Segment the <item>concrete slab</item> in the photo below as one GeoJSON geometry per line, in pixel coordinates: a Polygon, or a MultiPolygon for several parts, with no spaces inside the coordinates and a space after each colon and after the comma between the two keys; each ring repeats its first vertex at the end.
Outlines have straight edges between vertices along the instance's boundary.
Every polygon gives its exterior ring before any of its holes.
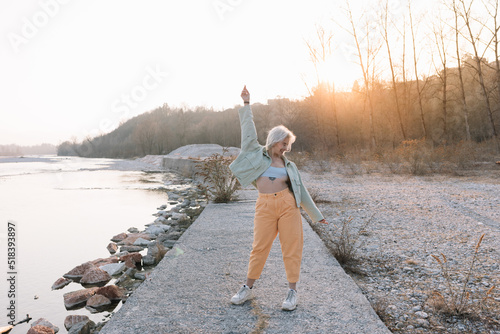
{"type": "MultiPolygon", "coordinates": [[[[343,270],[308,224],[304,220],[304,247],[301,279],[298,285],[299,305],[294,312],[281,311],[281,305],[287,293],[287,283],[278,239],[274,244],[260,280],[254,286],[255,299],[240,306],[231,305],[230,298],[244,282],[252,240],[253,222],[255,201],[245,199],[234,203],[209,205],[195,222],[182,236],[176,245],[157,266],[150,277],[134,293],[122,307],[102,329],[101,334],[141,333],[340,333],[390,333],[371,307],[367,300],[353,281],[343,270]]],[[[247,193],[242,198],[252,197],[247,193]]]]}

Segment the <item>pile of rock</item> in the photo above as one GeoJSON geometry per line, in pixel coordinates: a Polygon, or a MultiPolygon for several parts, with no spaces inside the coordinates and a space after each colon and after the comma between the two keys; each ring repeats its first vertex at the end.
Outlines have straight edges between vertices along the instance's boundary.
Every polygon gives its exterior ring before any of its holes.
{"type": "MultiPolygon", "coordinates": [[[[52,290],[61,289],[73,282],[81,284],[84,288],[63,294],[65,308],[69,311],[85,307],[91,314],[105,311],[112,312],[120,302],[124,302],[143,281],[148,277],[149,273],[161,260],[167,251],[172,248],[179,238],[199,215],[207,204],[207,198],[193,185],[172,190],[168,192],[169,203],[157,208],[154,222],[145,225],[145,229],[141,231],[134,227],[130,228],[126,232],[114,235],[106,248],[112,256],[105,258],[101,258],[86,262],[77,266],[65,274],[53,284],[52,290]]],[[[96,324],[83,315],[73,315],[66,318],[65,327],[71,333],[91,333],[99,331],[105,323],[96,324]]],[[[40,326],[49,327],[44,324],[32,325],[32,333],[50,333],[40,326]]],[[[53,333],[57,332],[58,328],[54,326],[53,333]]]]}
{"type": "MultiPolygon", "coordinates": [[[[88,316],[78,315],[70,315],[65,318],[64,325],[69,334],[77,334],[90,333],[97,326],[94,322],[90,320],[88,316]]],[[[46,319],[44,318],[40,318],[31,324],[31,328],[28,330],[27,334],[54,334],[59,332],[59,328],[46,319]]]]}

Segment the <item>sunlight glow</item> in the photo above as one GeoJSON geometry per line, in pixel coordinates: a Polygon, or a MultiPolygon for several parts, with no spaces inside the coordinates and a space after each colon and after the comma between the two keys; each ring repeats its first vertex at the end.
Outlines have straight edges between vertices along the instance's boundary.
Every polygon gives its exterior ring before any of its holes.
{"type": "Polygon", "coordinates": [[[351,62],[346,61],[346,60],[340,52],[336,52],[326,59],[326,61],[320,63],[317,67],[319,81],[331,84],[333,83],[336,91],[351,91],[354,82],[360,78],[359,66],[351,62]]]}

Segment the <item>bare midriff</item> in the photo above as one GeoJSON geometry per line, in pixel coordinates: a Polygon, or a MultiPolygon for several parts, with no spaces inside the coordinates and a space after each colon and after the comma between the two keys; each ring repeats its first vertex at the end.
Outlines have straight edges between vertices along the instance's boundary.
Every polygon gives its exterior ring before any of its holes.
{"type": "Polygon", "coordinates": [[[288,188],[288,183],[287,185],[288,177],[284,178],[272,178],[275,180],[271,180],[271,178],[263,176],[260,176],[256,181],[257,188],[260,194],[261,193],[276,193],[288,188]]]}

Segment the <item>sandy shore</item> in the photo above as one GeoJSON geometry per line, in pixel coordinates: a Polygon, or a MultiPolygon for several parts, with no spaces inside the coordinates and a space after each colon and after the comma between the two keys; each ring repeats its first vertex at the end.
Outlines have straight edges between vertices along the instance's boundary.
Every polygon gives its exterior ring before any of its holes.
{"type": "MultiPolygon", "coordinates": [[[[438,291],[445,295],[447,290],[446,281],[441,274],[440,267],[432,255],[444,254],[447,258],[451,274],[453,288],[461,289],[476,245],[480,236],[484,233],[474,274],[467,287],[472,300],[481,298],[493,286],[500,287],[500,172],[485,172],[484,176],[464,177],[437,176],[423,177],[395,175],[366,175],[346,176],[334,171],[321,174],[303,174],[304,181],[311,192],[316,194],[319,207],[329,222],[342,226],[342,220],[352,217],[352,231],[356,232],[371,218],[365,232],[359,235],[357,250],[360,261],[353,267],[356,274],[350,273],[375,307],[390,329],[408,333],[425,333],[454,332],[488,333],[492,330],[499,330],[500,312],[500,295],[498,287],[491,292],[489,316],[493,315],[490,322],[476,322],[458,317],[444,317],[430,307],[433,291],[438,291]]],[[[331,225],[321,226],[318,231],[323,240],[327,242],[336,236],[335,227],[331,225]]]]}

